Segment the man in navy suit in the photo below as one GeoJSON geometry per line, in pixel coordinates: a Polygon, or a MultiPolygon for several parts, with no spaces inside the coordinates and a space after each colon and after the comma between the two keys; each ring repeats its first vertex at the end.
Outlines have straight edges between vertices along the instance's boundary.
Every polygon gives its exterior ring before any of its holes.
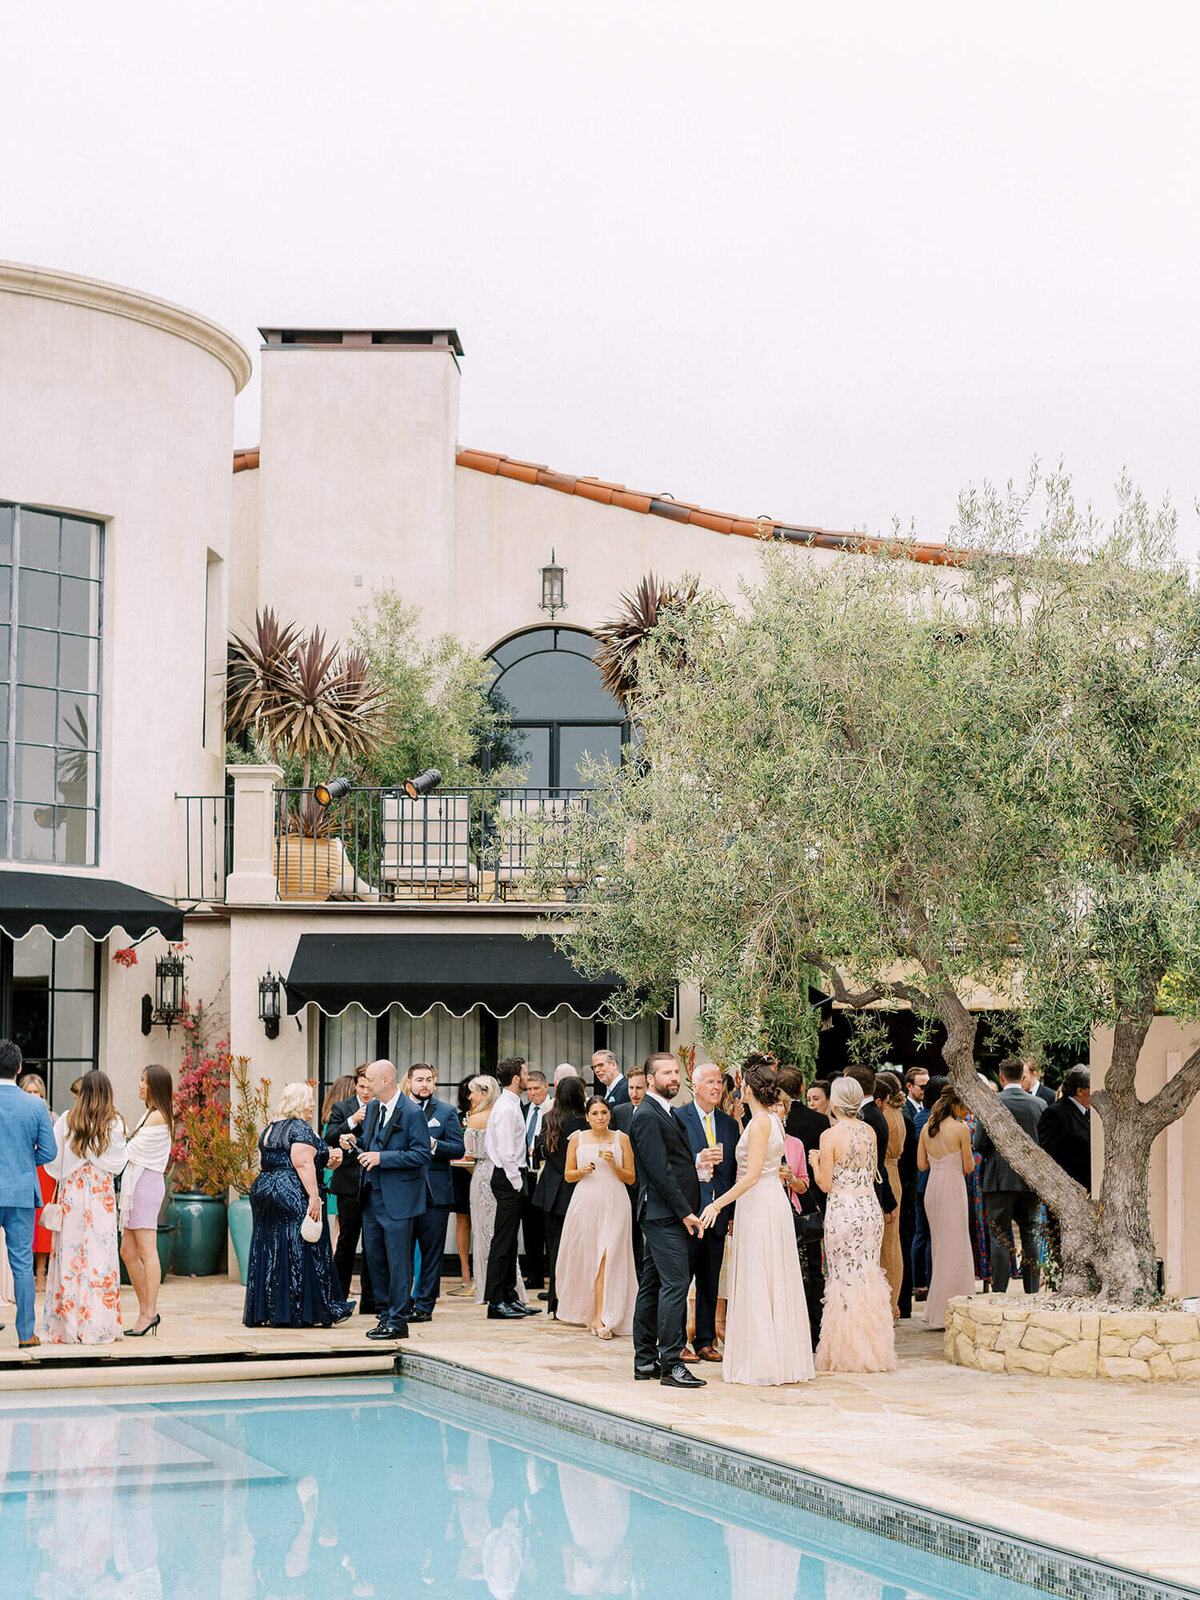
{"type": "Polygon", "coordinates": [[[362,1214],[364,1246],[369,1258],[372,1284],[380,1310],[379,1321],[366,1337],[384,1340],[408,1337],[405,1313],[412,1289],[412,1244],[414,1220],[427,1210],[426,1174],[432,1158],[430,1133],[421,1110],[401,1093],[395,1066],[387,1060],[372,1062],[366,1076],[373,1098],[366,1112],[358,1162],[363,1175],[362,1214]]]}
{"type": "Polygon", "coordinates": [[[611,1050],[603,1049],[595,1052],[592,1059],[593,1071],[597,1086],[595,1092],[603,1095],[611,1110],[618,1106],[629,1102],[629,1092],[627,1083],[622,1073],[616,1056],[611,1050]]]}
{"type": "Polygon", "coordinates": [[[18,1345],[23,1349],[40,1344],[35,1334],[35,1286],[32,1250],[36,1209],[42,1205],[37,1169],[53,1160],[58,1152],[52,1123],[44,1100],[19,1090],[16,1082],[23,1060],[20,1048],[8,1039],[0,1043],[0,1215],[15,1292],[18,1345]]]}
{"type": "Polygon", "coordinates": [[[426,1172],[426,1208],[413,1222],[414,1237],[420,1252],[420,1275],[413,1283],[406,1321],[430,1322],[439,1291],[448,1217],[454,1202],[453,1179],[450,1162],[463,1157],[466,1146],[457,1109],[435,1097],[436,1071],[431,1064],[417,1063],[408,1072],[408,1095],[424,1117],[430,1140],[431,1160],[426,1172]]]}
{"type": "MultiPolygon", "coordinates": [[[[693,1103],[674,1110],[674,1115],[683,1124],[693,1153],[700,1183],[701,1210],[737,1182],[736,1147],[741,1131],[732,1117],[718,1109],[723,1089],[721,1070],[713,1064],[695,1068],[692,1078],[693,1103]]],[[[734,1207],[721,1208],[716,1224],[702,1235],[688,1237],[689,1270],[695,1282],[695,1324],[694,1357],[683,1351],[682,1360],[721,1361],[715,1347],[718,1288],[726,1237],[734,1207]]]]}

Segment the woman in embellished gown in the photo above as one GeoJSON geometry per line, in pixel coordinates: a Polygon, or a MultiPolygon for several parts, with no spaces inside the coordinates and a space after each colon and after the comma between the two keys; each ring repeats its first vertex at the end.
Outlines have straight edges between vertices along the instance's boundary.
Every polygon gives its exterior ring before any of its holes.
{"type": "Polygon", "coordinates": [[[243,1319],[245,1326],[330,1326],[351,1317],[355,1303],[341,1299],[341,1286],[334,1267],[328,1224],[323,1214],[318,1173],[341,1160],[341,1151],[331,1151],[310,1125],[315,1103],[308,1083],[290,1083],[282,1091],[278,1118],[270,1123],[259,1139],[260,1172],[250,1191],[253,1222],[243,1319]],[[306,1215],[321,1224],[320,1238],[313,1244],[306,1243],[300,1231],[306,1215]]]}
{"type": "Polygon", "coordinates": [[[638,1286],[632,1246],[632,1215],[627,1190],[635,1180],[634,1160],[628,1136],[610,1127],[611,1112],[603,1096],[593,1096],[586,1108],[588,1130],[574,1132],[569,1136],[564,1174],[566,1183],[574,1186],[555,1263],[558,1321],[586,1325],[591,1333],[603,1339],[630,1334],[638,1286]]]}
{"type": "Polygon", "coordinates": [[[817,1371],[891,1371],[896,1365],[890,1286],[879,1262],[885,1220],[873,1190],[879,1149],[874,1131],[858,1117],[865,1096],[856,1081],[843,1076],[833,1082],[830,1099],[831,1128],[821,1135],[819,1149],[810,1152],[811,1169],[819,1187],[829,1195],[825,1217],[826,1283],[821,1332],[816,1358],[817,1371]]]}
{"type": "Polygon", "coordinates": [[[751,1118],[736,1147],[738,1180],[704,1209],[700,1219],[705,1228],[712,1226],[722,1208],[735,1204],[729,1255],[728,1291],[722,1377],[726,1383],[769,1386],[808,1381],[814,1377],[809,1321],[790,1203],[780,1175],[787,1143],[776,1108],[783,1110],[775,1069],[764,1063],[751,1063],[742,1069],[742,1096],[751,1118]]]}

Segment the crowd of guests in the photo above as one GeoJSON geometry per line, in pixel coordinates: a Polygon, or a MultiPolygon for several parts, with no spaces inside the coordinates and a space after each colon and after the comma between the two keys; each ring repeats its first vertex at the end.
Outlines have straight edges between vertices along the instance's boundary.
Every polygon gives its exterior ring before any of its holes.
{"type": "MultiPolygon", "coordinates": [[[[391,1061],[370,1062],[331,1086],[315,1132],[312,1085],[288,1084],[260,1141],[243,1320],[250,1326],[332,1326],[359,1311],[377,1318],[366,1337],[390,1342],[434,1316],[449,1235],[461,1278],[446,1294],[485,1306],[488,1320],[516,1322],[543,1312],[605,1341],[632,1336],[635,1378],[687,1389],[704,1385],[696,1367],[720,1361],[725,1382],[759,1385],[805,1382],[819,1371],[890,1371],[895,1365],[894,1324],[922,1301],[927,1327],[944,1328],[948,1300],[984,1288],[1004,1293],[1015,1270],[1033,1294],[1059,1246],[1052,1221],[946,1081],[915,1065],[902,1074],[859,1067],[807,1087],[800,1073],[758,1053],[731,1076],[710,1064],[694,1068],[685,1104],[677,1057],[659,1052],[626,1075],[610,1050],[594,1054],[592,1094],[574,1064],[547,1074],[515,1056],[460,1086],[456,1105],[438,1097],[436,1068],[417,1062],[401,1078],[391,1061]],[[361,1242],[359,1294],[351,1298],[361,1242]]],[[[158,1330],[157,1227],[172,1139],[172,1082],[164,1068],[147,1067],[140,1084],[144,1113],[130,1133],[101,1071],[77,1080],[71,1110],[52,1122],[40,1076],[22,1073],[19,1049],[0,1041],[0,1217],[11,1265],[19,1344],[104,1342],[158,1330]],[[133,1326],[121,1328],[117,1239],[140,1308],[133,1326]],[[35,1282],[45,1293],[35,1329],[35,1282]]],[[[1021,1126],[1079,1182],[1091,1187],[1088,1069],[1071,1068],[1057,1097],[1040,1083],[1035,1063],[1014,1057],[1001,1062],[999,1096],[1021,1126]]]]}
{"type": "Polygon", "coordinates": [[[87,1072],[72,1085],[72,1108],[52,1120],[41,1075],[22,1072],[22,1054],[16,1043],[0,1040],[0,1228],[5,1240],[0,1256],[12,1283],[0,1282],[0,1299],[15,1300],[18,1346],[31,1349],[43,1343],[91,1345],[155,1332],[161,1320],[156,1306],[161,1277],[157,1247],[157,1229],[172,1141],[172,1079],[166,1069],[150,1065],[142,1074],[138,1094],[146,1109],[131,1132],[115,1105],[111,1082],[102,1071],[87,1072]],[[129,1328],[121,1327],[119,1248],[138,1299],[138,1316],[129,1328]],[[39,1313],[35,1299],[39,1290],[44,1295],[39,1313]],[[116,1180],[122,1177],[119,1205],[116,1180]]]}

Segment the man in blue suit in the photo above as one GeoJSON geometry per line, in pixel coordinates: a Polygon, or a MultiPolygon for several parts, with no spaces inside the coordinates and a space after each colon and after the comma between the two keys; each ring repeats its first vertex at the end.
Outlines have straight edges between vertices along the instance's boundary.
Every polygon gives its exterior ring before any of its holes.
{"type": "MultiPolygon", "coordinates": [[[[693,1103],[673,1111],[685,1129],[695,1158],[700,1181],[701,1209],[736,1183],[736,1147],[742,1131],[731,1116],[717,1109],[722,1095],[722,1074],[715,1064],[695,1068],[692,1077],[693,1103]],[[719,1160],[711,1153],[720,1147],[719,1160]]],[[[695,1360],[716,1362],[722,1359],[715,1349],[718,1288],[726,1236],[734,1206],[721,1209],[716,1224],[702,1235],[688,1237],[689,1268],[695,1283],[695,1360]]],[[[685,1350],[682,1359],[689,1360],[685,1350]]]]}
{"type": "Polygon", "coordinates": [[[368,1338],[390,1340],[409,1336],[404,1314],[411,1295],[413,1222],[427,1210],[426,1174],[432,1156],[429,1130],[421,1110],[401,1093],[396,1069],[390,1061],[373,1061],[366,1075],[373,1098],[366,1111],[359,1149],[359,1165],[364,1177],[361,1200],[364,1247],[369,1259],[372,1284],[380,1311],[378,1324],[366,1334],[368,1338]]]}
{"type": "Polygon", "coordinates": [[[453,1178],[450,1162],[464,1157],[465,1145],[460,1119],[455,1108],[435,1097],[436,1071],[430,1064],[417,1063],[408,1072],[408,1094],[423,1116],[429,1136],[431,1159],[425,1175],[426,1208],[414,1221],[414,1237],[420,1253],[419,1273],[414,1281],[407,1311],[407,1321],[430,1322],[439,1293],[448,1217],[454,1202],[453,1178]]]}
{"type": "Polygon", "coordinates": [[[0,1226],[4,1232],[17,1305],[16,1322],[19,1348],[38,1346],[34,1331],[34,1300],[35,1288],[32,1251],[36,1209],[43,1204],[36,1170],[53,1160],[58,1151],[53,1126],[44,1100],[17,1088],[16,1080],[22,1065],[22,1052],[10,1039],[0,1042],[0,1226]]]}

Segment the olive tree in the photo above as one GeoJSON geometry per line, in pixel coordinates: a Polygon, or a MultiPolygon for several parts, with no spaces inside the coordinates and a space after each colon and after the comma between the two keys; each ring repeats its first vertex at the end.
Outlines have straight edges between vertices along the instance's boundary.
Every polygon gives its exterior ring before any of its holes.
{"type": "Polygon", "coordinates": [[[765,550],[762,577],[733,603],[705,592],[668,624],[683,635],[670,650],[647,649],[638,674],[638,759],[600,773],[593,808],[571,820],[592,885],[564,942],[583,969],[613,971],[656,1005],[678,980],[703,986],[710,1042],[729,1054],[754,1043],[771,1008],[806,1013],[814,969],[837,1000],[855,1007],[903,1002],[946,1028],[945,1058],[955,1089],[1007,1158],[1059,1216],[1064,1240],[1064,1287],[1130,1303],[1155,1289],[1148,1207],[1149,1147],[1200,1090],[1200,1050],[1148,1101],[1136,1093],[1136,1063],[1166,977],[1179,1015],[1200,1014],[1200,595],[1174,548],[1170,512],[1154,513],[1124,484],[1116,517],[1107,527],[1075,507],[1067,479],[1052,474],[1019,493],[986,491],[964,498],[951,565],[912,561],[901,541],[883,555],[765,550]],[[1095,1027],[1114,1029],[1113,1061],[1092,1103],[1105,1128],[1105,1170],[1096,1202],[1035,1144],[975,1074],[973,997],[989,992],[1015,1008],[1025,1035],[1085,1047],[1095,1027]]]}

